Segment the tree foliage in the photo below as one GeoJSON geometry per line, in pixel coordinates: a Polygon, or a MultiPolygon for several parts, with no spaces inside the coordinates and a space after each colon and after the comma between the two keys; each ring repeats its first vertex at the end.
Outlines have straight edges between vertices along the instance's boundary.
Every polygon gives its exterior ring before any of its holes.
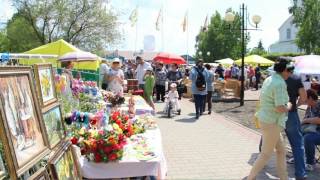
{"type": "Polygon", "coordinates": [[[120,35],[118,30],[117,15],[111,11],[107,11],[103,4],[103,0],[14,0],[14,5],[25,19],[28,25],[30,25],[35,34],[34,37],[42,44],[50,43],[59,39],[63,39],[72,44],[85,50],[95,50],[97,51],[103,49],[106,44],[110,44],[117,43],[120,35]]]}
{"type": "Polygon", "coordinates": [[[294,4],[290,9],[290,14],[291,12],[294,17],[294,23],[299,27],[299,31],[297,35],[297,43],[298,47],[306,51],[307,54],[314,53],[320,54],[320,35],[319,37],[320,30],[319,32],[320,26],[320,0],[304,0],[302,4],[303,5],[298,5],[298,1],[297,0],[293,0],[294,4]]]}
{"type": "MultiPolygon", "coordinates": [[[[232,24],[228,24],[219,13],[220,12],[215,12],[211,18],[207,31],[203,31],[202,27],[196,39],[197,44],[197,48],[196,57],[199,58],[203,58],[207,62],[211,62],[215,60],[226,58],[231,58],[236,59],[241,57],[242,48],[241,41],[241,24],[240,20],[241,18],[239,14],[235,13],[235,19],[232,24]],[[210,56],[207,55],[207,52],[210,52],[210,56]],[[199,54],[200,50],[202,53],[202,55],[199,54]]],[[[249,41],[249,36],[247,33],[245,45],[249,41]]],[[[232,10],[227,10],[230,11],[232,10]]]]}
{"type": "Polygon", "coordinates": [[[24,52],[28,50],[41,45],[41,43],[36,37],[35,39],[36,34],[33,28],[29,25],[24,17],[18,12],[18,13],[14,14],[14,15],[11,20],[8,21],[6,29],[7,43],[6,42],[7,47],[7,51],[12,52],[24,52]]]}
{"type": "Polygon", "coordinates": [[[258,43],[257,47],[255,47],[251,50],[249,54],[252,55],[263,55],[267,54],[267,52],[263,46],[262,40],[261,39],[258,43]]]}

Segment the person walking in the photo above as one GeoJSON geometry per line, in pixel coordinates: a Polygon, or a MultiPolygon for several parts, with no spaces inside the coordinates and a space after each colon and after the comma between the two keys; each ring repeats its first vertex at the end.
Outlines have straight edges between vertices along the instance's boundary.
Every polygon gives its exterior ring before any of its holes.
{"type": "Polygon", "coordinates": [[[250,82],[249,83],[249,87],[251,88],[256,86],[253,86],[254,83],[253,78],[255,75],[255,71],[253,67],[252,66],[251,64],[249,67],[249,71],[248,76],[250,82]]]}
{"type": "Polygon", "coordinates": [[[136,62],[138,65],[136,71],[136,79],[138,79],[139,89],[144,89],[144,84],[145,84],[144,80],[144,76],[146,72],[146,68],[147,70],[150,66],[151,67],[150,63],[144,61],[142,57],[138,56],[136,58],[136,62]]]}
{"type": "Polygon", "coordinates": [[[205,112],[206,106],[207,103],[208,105],[208,113],[210,116],[212,109],[212,95],[214,88],[213,89],[214,74],[212,70],[211,71],[211,66],[210,64],[206,64],[205,67],[208,73],[208,78],[206,82],[207,89],[207,93],[206,98],[204,102],[204,107],[203,112],[205,112]]]}
{"type": "Polygon", "coordinates": [[[108,79],[107,75],[109,70],[109,68],[107,64],[107,60],[103,59],[101,62],[100,68],[99,69],[100,79],[101,89],[106,90],[107,88],[108,83],[108,79]]]}
{"type": "Polygon", "coordinates": [[[256,82],[255,80],[255,87],[257,91],[259,88],[260,81],[261,77],[261,70],[260,65],[259,63],[255,69],[255,78],[256,82]]]}
{"type": "Polygon", "coordinates": [[[203,62],[202,60],[198,60],[196,64],[197,65],[193,67],[191,71],[190,78],[192,82],[192,93],[194,98],[196,115],[196,119],[200,119],[199,118],[203,113],[205,100],[207,93],[207,85],[206,85],[208,78],[208,74],[207,70],[203,67],[203,62]]]}
{"type": "Polygon", "coordinates": [[[155,75],[156,81],[156,100],[159,101],[161,100],[163,103],[165,100],[165,88],[167,76],[167,74],[164,68],[162,63],[158,63],[156,69],[155,75]]]}
{"type": "Polygon", "coordinates": [[[224,78],[224,74],[225,70],[222,65],[223,64],[219,64],[215,71],[215,73],[219,75],[220,76],[218,77],[223,79],[224,78]]]}
{"type": "Polygon", "coordinates": [[[238,66],[236,65],[238,64],[233,64],[233,66],[231,68],[231,78],[233,79],[237,79],[238,81],[239,77],[239,72],[240,70],[238,66]]]}
{"type": "MultiPolygon", "coordinates": [[[[305,103],[307,96],[302,81],[300,77],[292,74],[286,81],[289,98],[292,105],[291,109],[288,113],[288,119],[286,122],[286,126],[285,131],[291,147],[293,155],[295,170],[295,175],[297,180],[303,180],[307,175],[305,169],[304,147],[303,142],[303,135],[301,129],[300,121],[298,113],[297,107],[305,103]],[[297,102],[298,99],[298,104],[297,102]]],[[[291,74],[292,72],[293,74],[294,66],[292,66],[287,68],[291,74]]]]}
{"type": "Polygon", "coordinates": [[[261,152],[258,158],[255,162],[253,166],[247,179],[250,180],[254,180],[258,174],[264,167],[272,156],[274,149],[276,149],[277,161],[277,170],[280,180],[287,180],[288,176],[286,162],[286,152],[284,144],[281,135],[281,131],[285,128],[285,124],[287,119],[287,113],[291,108],[291,103],[289,102],[289,98],[287,90],[287,86],[285,80],[291,75],[290,70],[287,69],[288,61],[279,61],[274,64],[274,70],[276,73],[266,79],[263,84],[260,96],[260,107],[255,116],[259,119],[262,135],[262,147],[261,152]]]}

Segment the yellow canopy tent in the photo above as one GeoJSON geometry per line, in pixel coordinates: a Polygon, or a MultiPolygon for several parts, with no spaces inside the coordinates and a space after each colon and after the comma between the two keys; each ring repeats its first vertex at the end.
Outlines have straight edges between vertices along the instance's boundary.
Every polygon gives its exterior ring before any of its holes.
{"type": "MultiPolygon", "coordinates": [[[[56,41],[33,49],[23,53],[28,54],[51,54],[61,56],[69,52],[80,51],[82,51],[81,50],[70,44],[62,39],[57,41],[56,41]]],[[[97,61],[83,62],[76,62],[74,69],[90,70],[97,71],[99,67],[100,63],[100,59],[95,60],[97,61]]],[[[29,59],[20,59],[20,64],[29,65],[36,64],[34,63],[51,62],[55,68],[60,63],[56,61],[58,60],[56,59],[35,59],[31,58],[29,59]]]]}
{"type": "MultiPolygon", "coordinates": [[[[258,55],[252,55],[245,57],[244,62],[246,64],[247,64],[255,66],[259,64],[262,66],[270,66],[274,64],[274,62],[270,60],[265,58],[258,55]]],[[[235,62],[237,65],[241,65],[241,63],[242,59],[238,59],[240,60],[236,60],[235,62]]]]}

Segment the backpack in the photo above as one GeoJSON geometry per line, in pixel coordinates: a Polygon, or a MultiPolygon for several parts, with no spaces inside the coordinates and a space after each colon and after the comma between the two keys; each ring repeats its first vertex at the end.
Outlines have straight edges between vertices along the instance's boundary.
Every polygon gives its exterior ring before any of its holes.
{"type": "Polygon", "coordinates": [[[204,75],[202,74],[203,70],[203,68],[201,72],[198,68],[194,68],[196,69],[198,73],[197,78],[195,83],[198,90],[200,91],[204,91],[206,88],[206,83],[204,75]]]}

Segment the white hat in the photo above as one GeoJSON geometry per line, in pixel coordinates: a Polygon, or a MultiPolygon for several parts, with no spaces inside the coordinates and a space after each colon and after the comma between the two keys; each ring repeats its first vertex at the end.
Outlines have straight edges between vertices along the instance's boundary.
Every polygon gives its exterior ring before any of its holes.
{"type": "Polygon", "coordinates": [[[176,83],[173,83],[169,86],[172,88],[176,88],[177,87],[176,83]]]}
{"type": "Polygon", "coordinates": [[[148,71],[153,71],[153,68],[150,66],[145,69],[148,71]]]}
{"type": "Polygon", "coordinates": [[[113,63],[117,62],[120,63],[121,63],[120,59],[118,58],[114,58],[112,62],[113,63]]]}

